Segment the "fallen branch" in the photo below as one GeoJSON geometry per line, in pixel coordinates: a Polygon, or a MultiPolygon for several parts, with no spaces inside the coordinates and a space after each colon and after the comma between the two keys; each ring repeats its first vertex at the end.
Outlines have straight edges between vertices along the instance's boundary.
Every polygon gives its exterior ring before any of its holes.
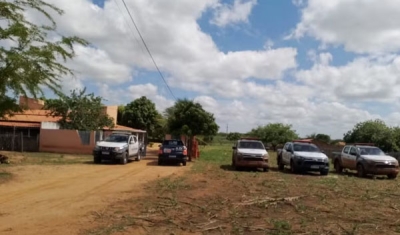
{"type": "Polygon", "coordinates": [[[267,203],[285,202],[291,202],[299,199],[304,196],[298,196],[296,197],[276,198],[267,197],[265,198],[258,198],[235,204],[236,205],[240,206],[244,206],[256,204],[267,203]]]}
{"type": "Polygon", "coordinates": [[[203,232],[219,229],[223,229],[227,227],[223,225],[218,225],[220,226],[209,227],[211,228],[206,228],[202,230],[203,232]]]}

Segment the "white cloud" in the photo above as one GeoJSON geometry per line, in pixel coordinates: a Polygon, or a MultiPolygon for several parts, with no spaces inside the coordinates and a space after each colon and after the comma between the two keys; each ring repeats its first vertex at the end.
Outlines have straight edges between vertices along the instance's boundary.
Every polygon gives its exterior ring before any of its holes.
{"type": "Polygon", "coordinates": [[[398,23],[400,20],[400,4],[398,0],[381,0],[377,1],[363,0],[309,0],[307,6],[302,9],[302,15],[301,20],[297,25],[290,38],[300,38],[306,35],[312,36],[319,40],[324,44],[340,45],[344,45],[346,50],[358,53],[377,53],[396,52],[400,50],[400,30],[398,23]]]}
{"type": "MultiPolygon", "coordinates": [[[[297,49],[290,47],[276,47],[269,39],[260,50],[251,50],[223,52],[218,47],[211,36],[203,31],[197,22],[206,10],[216,10],[215,23],[221,27],[247,21],[256,1],[235,1],[232,6],[223,5],[217,0],[180,0],[178,5],[176,0],[151,1],[147,0],[125,0],[153,56],[172,89],[181,88],[187,92],[196,91],[200,95],[194,99],[203,105],[206,110],[215,114],[218,123],[224,131],[227,123],[231,131],[247,131],[254,127],[271,122],[282,122],[291,124],[303,135],[315,132],[324,132],[330,134],[335,138],[339,138],[357,122],[380,116],[357,107],[360,101],[377,100],[385,102],[396,101],[400,98],[396,92],[399,88],[400,56],[394,55],[360,57],[343,66],[331,65],[335,58],[329,53],[318,53],[311,49],[308,54],[309,58],[314,64],[313,68],[294,71],[297,67],[297,49]],[[291,81],[285,75],[292,71],[297,81],[291,81]],[[352,107],[346,104],[350,101],[356,101],[352,107]]],[[[77,72],[77,84],[67,78],[64,82],[66,87],[82,86],[88,82],[98,84],[98,94],[104,97],[111,104],[124,104],[144,95],[155,102],[158,110],[162,111],[174,103],[166,92],[149,83],[134,85],[129,83],[139,76],[136,72],[142,69],[155,72],[154,67],[130,21],[120,1],[105,1],[104,9],[96,6],[89,0],[75,0],[73,5],[70,0],[48,0],[66,11],[64,16],[55,18],[59,26],[59,32],[65,35],[76,35],[84,38],[91,42],[93,47],[77,47],[77,58],[68,64],[77,72]],[[115,3],[119,3],[120,9],[115,3]]],[[[343,11],[344,1],[322,1],[310,0],[303,10],[303,17],[293,36],[301,37],[307,34],[317,37],[323,45],[343,43],[347,49],[359,52],[384,51],[388,48],[396,48],[398,40],[391,43],[384,37],[376,42],[387,42],[387,45],[372,42],[383,35],[377,25],[387,23],[387,19],[382,20],[378,16],[378,21],[369,26],[366,22],[360,26],[373,28],[374,33],[368,34],[353,25],[358,22],[348,18],[349,25],[344,23],[336,11],[343,11]],[[342,28],[354,30],[354,34],[338,30],[337,22],[342,28]],[[319,5],[322,13],[317,12],[319,5]]],[[[400,115],[395,113],[385,119],[394,122],[400,115]]],[[[362,10],[354,13],[356,19],[364,19],[362,10]]],[[[355,4],[356,0],[348,0],[348,6],[355,4]]],[[[296,4],[305,5],[305,1],[296,0],[296,4]]],[[[40,21],[36,14],[30,14],[33,19],[40,21]]],[[[359,9],[366,9],[365,4],[361,4],[359,9]]],[[[384,10],[386,6],[382,6],[378,9],[384,10]]]]}
{"type": "Polygon", "coordinates": [[[332,59],[332,55],[324,53],[319,55],[319,58],[311,69],[298,71],[296,75],[297,79],[306,85],[313,88],[317,93],[319,98],[334,101],[372,101],[395,102],[400,98],[398,91],[400,88],[400,56],[368,57],[360,57],[345,65],[336,67],[328,64],[332,59]]]}
{"type": "Polygon", "coordinates": [[[224,27],[228,25],[240,23],[241,22],[248,23],[248,18],[253,8],[257,3],[257,0],[234,0],[233,5],[225,4],[219,4],[215,7],[214,18],[209,22],[216,25],[220,27],[224,27]]]}

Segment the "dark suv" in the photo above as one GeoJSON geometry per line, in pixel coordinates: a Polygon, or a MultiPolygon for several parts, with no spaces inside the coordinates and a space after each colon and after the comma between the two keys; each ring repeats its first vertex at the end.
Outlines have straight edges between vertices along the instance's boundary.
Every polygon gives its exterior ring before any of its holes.
{"type": "Polygon", "coordinates": [[[181,140],[171,139],[173,140],[164,140],[161,146],[160,144],[159,146],[158,161],[158,165],[162,165],[165,163],[169,162],[178,163],[182,163],[183,166],[186,166],[186,163],[188,159],[187,152],[187,148],[181,140]]]}

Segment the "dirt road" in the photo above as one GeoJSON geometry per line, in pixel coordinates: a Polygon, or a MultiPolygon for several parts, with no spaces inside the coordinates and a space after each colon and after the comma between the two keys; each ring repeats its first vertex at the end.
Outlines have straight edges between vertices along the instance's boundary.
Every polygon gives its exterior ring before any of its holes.
{"type": "Polygon", "coordinates": [[[100,165],[89,164],[48,166],[20,166],[8,168],[16,177],[10,182],[0,185],[0,234],[9,235],[22,234],[26,235],[33,234],[76,234],[79,229],[85,228],[85,224],[89,223],[88,213],[92,211],[101,211],[110,203],[140,194],[142,188],[148,181],[174,174],[179,174],[189,167],[175,166],[157,166],[154,157],[149,156],[139,162],[133,162],[123,165],[104,164],[100,165]]]}

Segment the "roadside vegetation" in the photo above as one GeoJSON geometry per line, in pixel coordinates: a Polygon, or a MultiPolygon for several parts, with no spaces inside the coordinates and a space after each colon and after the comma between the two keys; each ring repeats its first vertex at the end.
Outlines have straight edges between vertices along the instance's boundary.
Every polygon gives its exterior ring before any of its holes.
{"type": "Polygon", "coordinates": [[[4,151],[0,153],[7,156],[9,160],[9,164],[0,164],[0,168],[4,168],[11,167],[19,165],[61,165],[74,164],[91,163],[93,158],[89,155],[85,155],[63,154],[53,153],[31,152],[22,152],[24,153],[16,152],[4,152],[4,151]]]}
{"type": "Polygon", "coordinates": [[[133,198],[123,202],[119,202],[105,209],[101,214],[94,213],[92,217],[94,221],[93,227],[82,232],[82,234],[141,234],[271,234],[275,235],[306,234],[392,234],[400,232],[400,225],[396,218],[400,209],[399,194],[400,184],[398,180],[387,180],[383,178],[358,178],[352,173],[338,175],[332,172],[327,177],[314,174],[292,175],[288,170],[283,173],[276,170],[276,153],[270,152],[272,168],[270,172],[244,171],[233,171],[230,166],[231,156],[231,145],[217,145],[202,148],[200,159],[192,164],[192,169],[185,174],[161,179],[151,183],[144,189],[145,193],[142,198],[133,198]]]}

